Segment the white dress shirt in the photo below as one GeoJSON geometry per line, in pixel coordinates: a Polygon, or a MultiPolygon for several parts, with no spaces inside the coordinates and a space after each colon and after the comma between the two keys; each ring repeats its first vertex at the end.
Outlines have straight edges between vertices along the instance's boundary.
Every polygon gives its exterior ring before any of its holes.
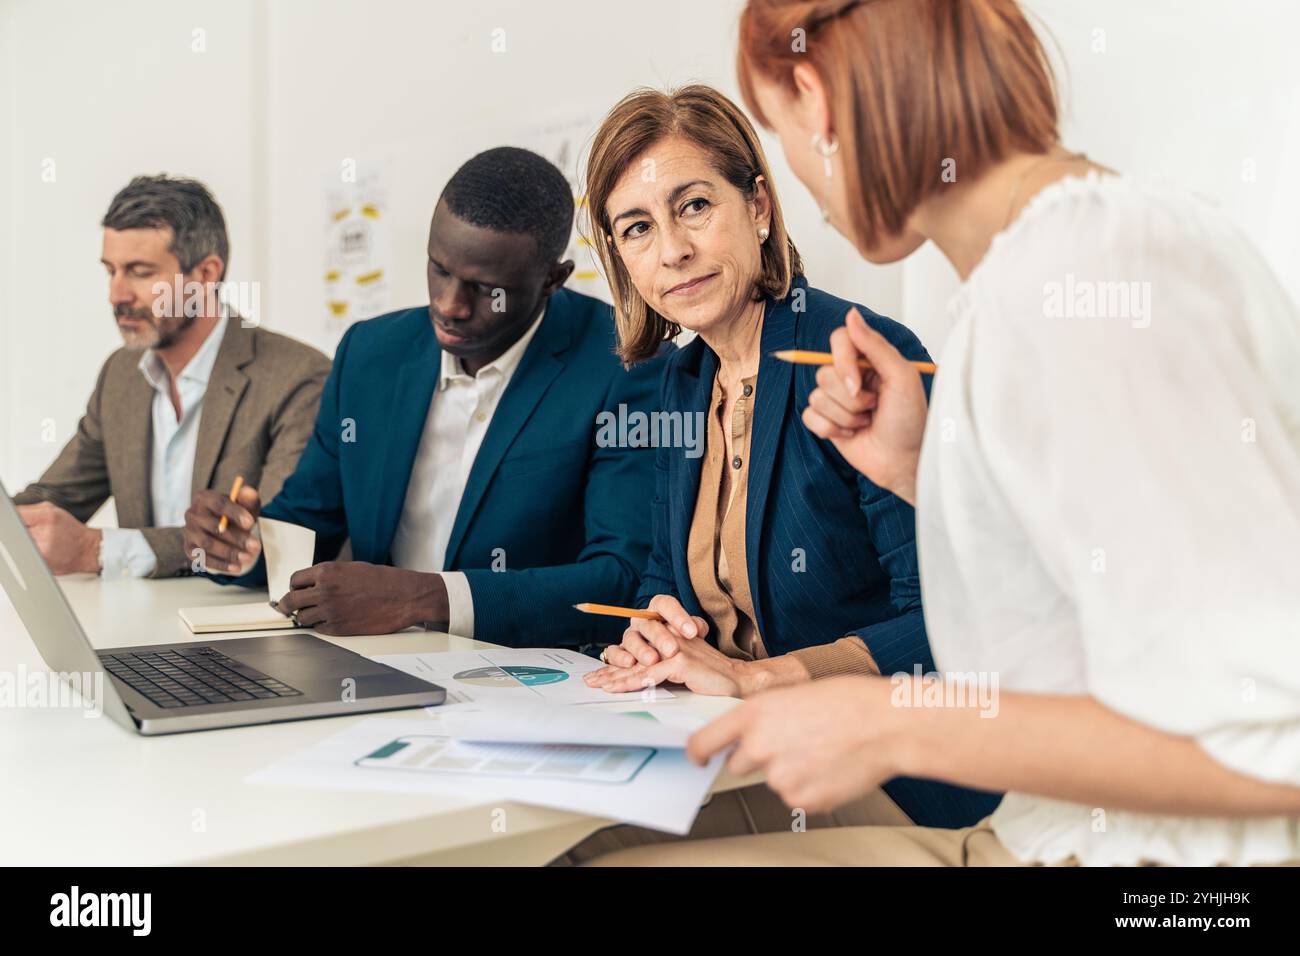
{"type": "MultiPolygon", "coordinates": [[[[1300,317],[1267,265],[1224,216],[1195,199],[1123,178],[1094,175],[1052,183],[994,243],[951,303],[955,325],[940,357],[918,474],[918,546],[928,632],[941,671],[997,674],[1000,688],[1024,693],[1087,694],[1132,720],[1193,740],[1217,763],[1255,779],[1300,786],[1300,317]],[[1130,282],[1127,309],[1118,287],[1103,282],[1130,282]]],[[[1086,864],[1248,864],[1300,859],[1300,818],[1179,818],[1008,793],[991,820],[1000,841],[1021,860],[1051,862],[1074,856],[1086,864]]]]}
{"type": "MultiPolygon", "coordinates": [[[[151,407],[152,431],[150,479],[153,527],[180,527],[190,503],[193,466],[203,400],[227,324],[223,317],[214,327],[196,353],[177,376],[176,383],[183,414],[178,422],[170,396],[170,376],[162,360],[152,348],[141,355],[139,369],[154,391],[151,407]]],[[[139,529],[104,529],[100,553],[101,573],[105,579],[148,576],[156,568],[156,557],[139,529]]]]}
{"type": "Polygon", "coordinates": [[[427,415],[391,550],[395,566],[426,572],[439,572],[447,589],[449,602],[449,633],[472,638],[475,612],[470,588],[464,573],[445,570],[449,540],[469,474],[501,398],[545,315],[545,308],[532,325],[506,352],[471,376],[464,371],[459,359],[442,349],[440,376],[427,415]]]}

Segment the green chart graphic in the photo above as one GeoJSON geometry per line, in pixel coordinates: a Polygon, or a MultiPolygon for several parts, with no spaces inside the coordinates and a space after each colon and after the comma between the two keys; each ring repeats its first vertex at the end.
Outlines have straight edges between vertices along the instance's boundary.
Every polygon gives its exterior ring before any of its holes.
{"type": "Polygon", "coordinates": [[[493,665],[461,671],[453,675],[453,679],[459,682],[484,687],[531,687],[557,683],[567,680],[570,675],[565,671],[553,668],[524,665],[509,665],[497,666],[493,665]]]}

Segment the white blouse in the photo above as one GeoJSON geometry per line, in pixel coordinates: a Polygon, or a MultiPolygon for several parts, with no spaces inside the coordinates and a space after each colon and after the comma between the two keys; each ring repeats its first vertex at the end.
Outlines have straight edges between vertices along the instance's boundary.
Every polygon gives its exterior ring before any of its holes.
{"type": "MultiPolygon", "coordinates": [[[[1039,193],[1010,227],[999,235],[951,303],[955,325],[940,357],[918,474],[918,546],[930,640],[941,672],[970,674],[1010,691],[1090,695],[1121,714],[1172,734],[1192,736],[1215,761],[1254,778],[1300,786],[1300,315],[1258,253],[1224,216],[1193,198],[1119,177],[1092,175],[1058,181],[1039,193]]],[[[1130,812],[1009,793],[993,817],[994,831],[1011,852],[1026,861],[1054,862],[1075,855],[1083,864],[1251,864],[1300,858],[1300,819],[1183,818],[1130,812]]]]}

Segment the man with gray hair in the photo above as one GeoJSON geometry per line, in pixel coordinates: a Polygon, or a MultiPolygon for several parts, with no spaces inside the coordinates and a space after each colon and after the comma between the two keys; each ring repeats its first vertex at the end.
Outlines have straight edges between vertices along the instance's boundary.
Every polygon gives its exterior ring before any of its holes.
{"type": "Polygon", "coordinates": [[[196,180],[159,176],[137,176],[115,196],[103,220],[102,262],[109,278],[109,302],[125,345],[106,360],[76,433],[42,477],[14,497],[25,524],[54,573],[91,572],[110,577],[162,577],[202,570],[202,555],[186,554],[183,537],[184,514],[196,492],[210,488],[228,491],[238,474],[270,499],[293,469],[311,434],[329,362],[320,352],[292,339],[257,328],[225,306],[220,292],[230,254],[223,212],[205,187],[196,180]],[[84,524],[111,495],[115,499],[119,528],[91,529],[84,524]]]}

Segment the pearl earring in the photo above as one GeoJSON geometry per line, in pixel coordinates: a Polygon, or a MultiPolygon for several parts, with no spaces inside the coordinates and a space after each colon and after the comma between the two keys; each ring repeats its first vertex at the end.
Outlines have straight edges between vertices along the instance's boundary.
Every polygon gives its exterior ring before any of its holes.
{"type": "Polygon", "coordinates": [[[760,242],[760,244],[766,242],[770,234],[768,227],[760,227],[757,232],[760,242]]]}

